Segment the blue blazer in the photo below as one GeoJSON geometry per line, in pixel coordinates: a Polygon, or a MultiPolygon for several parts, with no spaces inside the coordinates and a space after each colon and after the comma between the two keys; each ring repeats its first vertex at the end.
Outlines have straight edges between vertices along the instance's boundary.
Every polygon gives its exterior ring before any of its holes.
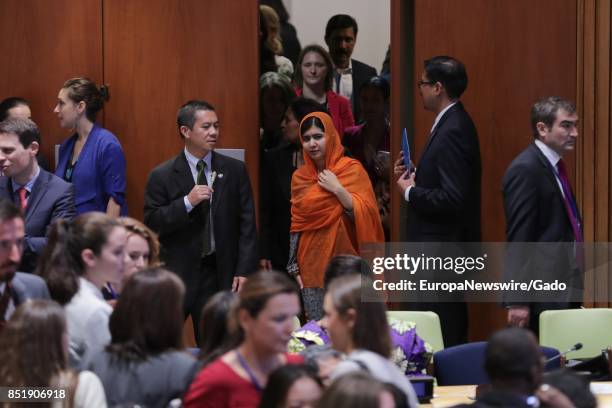
{"type": "MultiPolygon", "coordinates": [[[[74,190],[73,185],[40,168],[40,173],[33,185],[24,217],[25,225],[25,243],[20,270],[24,272],[33,272],[37,258],[47,243],[47,234],[52,224],[59,219],[71,219],[75,217],[74,190]]],[[[6,177],[0,177],[0,197],[15,202],[15,195],[10,178],[6,177]]]]}
{"type": "MultiPolygon", "coordinates": [[[[75,189],[75,201],[77,214],[93,211],[106,212],[108,202],[111,197],[121,206],[121,215],[127,215],[127,207],[125,199],[126,181],[126,163],[124,154],[119,141],[111,132],[99,126],[94,124],[73,170],[72,179],[75,189]]],[[[63,179],[77,139],[76,133],[64,142],[60,147],[58,163],[55,174],[63,179]]]]}

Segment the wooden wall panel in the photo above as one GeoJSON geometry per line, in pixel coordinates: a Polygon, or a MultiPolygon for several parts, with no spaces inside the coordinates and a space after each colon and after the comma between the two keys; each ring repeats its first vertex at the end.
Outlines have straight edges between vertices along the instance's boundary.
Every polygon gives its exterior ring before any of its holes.
{"type": "Polygon", "coordinates": [[[2,0],[0,4],[0,39],[0,55],[2,55],[2,65],[0,69],[0,99],[10,96],[20,96],[30,100],[32,107],[33,119],[41,129],[43,139],[42,151],[53,167],[53,145],[61,143],[71,132],[60,128],[58,119],[52,111],[55,105],[59,89],[65,80],[77,76],[87,76],[99,83],[102,79],[102,13],[101,0],[2,0]]]}
{"type": "Polygon", "coordinates": [[[127,192],[130,214],[138,218],[142,218],[144,189],[148,174],[153,167],[177,154],[184,146],[176,126],[176,113],[181,104],[190,99],[205,99],[215,106],[222,125],[218,147],[246,148],[246,161],[255,195],[257,191],[258,145],[258,25],[257,2],[253,0],[216,1],[212,0],[104,0],[104,66],[105,82],[110,85],[111,101],[107,107],[107,127],[119,137],[125,150],[128,167],[128,187],[127,192]]]}
{"type": "MultiPolygon", "coordinates": [[[[479,0],[414,0],[414,82],[423,70],[423,60],[436,55],[451,55],[462,61],[466,66],[469,78],[469,86],[462,99],[476,124],[479,135],[483,167],[482,188],[482,221],[484,241],[505,241],[505,231],[501,191],[501,179],[511,160],[533,140],[529,123],[529,111],[535,101],[543,96],[556,95],[576,101],[576,0],[505,0],[501,1],[479,0]]],[[[470,309],[470,337],[474,340],[486,338],[494,329],[504,325],[505,312],[493,304],[471,304],[470,309]]],[[[417,90],[413,88],[415,153],[418,158],[427,140],[429,129],[436,116],[423,110],[417,90]]]]}
{"type": "MultiPolygon", "coordinates": [[[[610,131],[612,127],[612,29],[612,5],[610,0],[578,0],[577,26],[578,52],[577,62],[578,70],[578,107],[581,120],[581,130],[582,142],[577,145],[577,196],[579,206],[582,210],[586,242],[610,242],[612,238],[612,218],[610,214],[612,183],[612,167],[611,163],[612,145],[610,138],[610,131]]],[[[610,267],[606,265],[596,272],[587,271],[585,286],[585,304],[589,306],[611,307],[612,283],[610,267]]],[[[610,263],[607,254],[599,254],[597,261],[610,263]]]]}

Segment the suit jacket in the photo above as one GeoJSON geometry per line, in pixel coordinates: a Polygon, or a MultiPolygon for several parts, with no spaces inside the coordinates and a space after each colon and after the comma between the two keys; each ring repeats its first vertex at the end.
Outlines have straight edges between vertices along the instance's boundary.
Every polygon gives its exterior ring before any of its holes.
{"type": "Polygon", "coordinates": [[[17,272],[12,280],[12,287],[13,303],[17,306],[30,299],[50,299],[50,295],[46,284],[44,280],[38,276],[27,273],[17,272]]]}
{"type": "MultiPolygon", "coordinates": [[[[202,203],[188,213],[185,207],[184,198],[191,191],[195,184],[185,155],[183,151],[179,155],[153,169],[149,176],[145,191],[144,220],[146,225],[158,233],[161,246],[161,258],[169,269],[178,274],[188,286],[197,284],[199,279],[203,240],[204,224],[201,219],[202,203]]],[[[213,222],[213,231],[215,243],[217,284],[222,289],[230,289],[234,276],[246,276],[255,271],[257,264],[256,228],[254,207],[250,182],[246,167],[243,162],[212,151],[212,170],[216,171],[217,176],[212,187],[214,191],[210,209],[213,222]]]]}
{"type": "MultiPolygon", "coordinates": [[[[47,244],[47,234],[52,224],[59,219],[66,219],[70,220],[76,216],[74,187],[75,186],[40,168],[40,173],[32,188],[25,214],[25,243],[20,270],[27,272],[32,272],[36,265],[37,256],[47,244]]],[[[0,198],[5,198],[15,202],[16,193],[14,192],[10,178],[6,177],[0,177],[0,198]]]]}
{"type": "Polygon", "coordinates": [[[359,61],[354,59],[353,58],[351,62],[352,64],[353,89],[352,96],[352,109],[354,116],[355,121],[358,123],[360,120],[360,112],[359,91],[361,86],[367,81],[378,74],[375,68],[359,61]]]}
{"type": "Polygon", "coordinates": [[[480,216],[481,182],[481,162],[479,144],[476,129],[472,120],[459,101],[458,102],[444,114],[431,134],[428,142],[419,160],[416,172],[416,186],[410,190],[409,199],[408,240],[419,242],[479,242],[481,238],[480,216]]]}
{"type": "Polygon", "coordinates": [[[261,191],[260,198],[260,218],[261,258],[271,260],[273,268],[284,271],[287,266],[289,251],[289,242],[291,219],[291,178],[295,168],[293,162],[294,153],[297,149],[294,145],[283,143],[276,148],[266,151],[263,156],[260,186],[261,191]]]}
{"type": "MultiPolygon", "coordinates": [[[[535,278],[552,279],[559,278],[582,292],[582,278],[577,266],[574,254],[574,234],[561,191],[558,184],[553,167],[537,146],[533,143],[516,157],[507,170],[503,179],[503,193],[506,222],[506,238],[509,243],[506,257],[505,274],[507,279],[523,280],[535,278]],[[534,242],[547,244],[533,244],[534,242]],[[532,243],[527,245],[521,243],[532,243]]],[[[535,309],[542,310],[552,308],[569,308],[569,302],[555,307],[539,303],[535,309]]],[[[556,293],[554,302],[569,300],[576,294],[568,292],[559,297],[556,293]]],[[[509,301],[508,304],[529,304],[524,302],[509,301]]]]}

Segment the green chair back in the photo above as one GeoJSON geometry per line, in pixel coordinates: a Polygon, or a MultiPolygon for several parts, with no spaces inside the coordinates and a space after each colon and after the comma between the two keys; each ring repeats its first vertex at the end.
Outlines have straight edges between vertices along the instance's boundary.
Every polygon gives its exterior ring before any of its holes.
{"type": "Polygon", "coordinates": [[[600,354],[602,349],[612,346],[612,309],[604,308],[589,308],[585,309],[551,310],[542,312],[540,316],[539,340],[541,345],[555,348],[562,352],[567,350],[577,343],[582,343],[583,349],[569,353],[566,358],[571,359],[595,357],[600,354]]]}
{"type": "Polygon", "coordinates": [[[434,352],[436,352],[444,349],[440,320],[438,315],[434,312],[428,311],[388,311],[387,314],[388,318],[394,318],[403,321],[410,321],[416,323],[416,331],[419,336],[431,346],[434,352]]]}

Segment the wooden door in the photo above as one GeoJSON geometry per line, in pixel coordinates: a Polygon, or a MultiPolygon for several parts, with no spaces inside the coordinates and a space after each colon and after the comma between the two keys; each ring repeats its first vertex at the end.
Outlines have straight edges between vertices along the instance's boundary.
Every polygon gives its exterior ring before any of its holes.
{"type": "MultiPolygon", "coordinates": [[[[54,169],[53,145],[61,143],[71,132],[60,128],[58,119],[52,111],[56,103],[58,92],[65,80],[78,76],[87,76],[98,83],[102,82],[102,8],[100,0],[2,0],[0,4],[1,23],[0,28],[0,54],[2,58],[0,81],[0,99],[12,96],[20,96],[31,102],[32,118],[40,127],[42,135],[42,153],[54,169]]],[[[99,120],[104,121],[101,114],[99,120]]]]}
{"type": "Polygon", "coordinates": [[[137,218],[142,218],[144,189],[149,172],[155,166],[179,153],[184,145],[177,130],[176,116],[179,106],[191,99],[204,99],[214,105],[222,125],[218,147],[245,148],[247,165],[255,195],[257,191],[258,145],[258,18],[256,1],[244,0],[221,1],[211,0],[183,0],[179,1],[157,0],[104,0],[104,78],[110,88],[111,100],[107,107],[107,128],[118,136],[124,148],[128,165],[127,196],[130,214],[137,218]]]}

